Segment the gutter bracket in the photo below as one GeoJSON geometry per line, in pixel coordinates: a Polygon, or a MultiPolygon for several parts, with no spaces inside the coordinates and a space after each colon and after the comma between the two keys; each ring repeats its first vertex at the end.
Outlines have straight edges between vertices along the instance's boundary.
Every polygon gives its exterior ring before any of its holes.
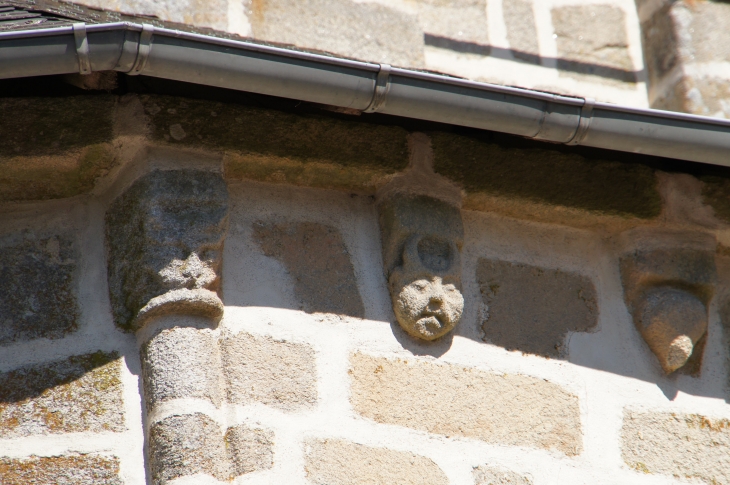
{"type": "Polygon", "coordinates": [[[92,73],[91,65],[89,57],[89,45],[87,35],[86,27],[85,23],[80,22],[78,23],[74,23],[72,27],[74,36],[75,44],[79,67],[79,73],[82,75],[88,75],[92,73]]]}
{"type": "Polygon", "coordinates": [[[380,68],[377,77],[372,99],[369,105],[363,112],[368,113],[374,113],[381,109],[385,104],[387,94],[390,88],[390,80],[391,66],[387,64],[380,64],[380,68]]]}
{"type": "Polygon", "coordinates": [[[581,109],[579,123],[575,133],[571,139],[564,144],[571,145],[578,145],[583,140],[589,129],[591,123],[593,110],[596,102],[594,98],[585,98],[584,103],[581,109]]]}
{"type": "Polygon", "coordinates": [[[143,24],[143,28],[140,36],[137,53],[132,69],[126,74],[131,75],[139,75],[144,70],[151,51],[151,42],[154,31],[154,26],[147,24],[143,24]]]}

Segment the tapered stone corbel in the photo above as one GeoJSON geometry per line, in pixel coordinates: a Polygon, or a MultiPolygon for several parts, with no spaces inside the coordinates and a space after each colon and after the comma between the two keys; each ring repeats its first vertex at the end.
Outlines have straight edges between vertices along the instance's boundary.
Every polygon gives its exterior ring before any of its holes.
{"type": "Polygon", "coordinates": [[[672,373],[685,365],[696,350],[696,346],[706,333],[708,324],[708,305],[713,295],[716,276],[714,253],[714,241],[704,240],[696,234],[657,234],[653,242],[650,234],[644,233],[634,238],[633,249],[620,258],[620,266],[625,299],[637,328],[667,374],[672,373]],[[655,245],[661,241],[661,248],[655,245]]]}
{"type": "Polygon", "coordinates": [[[196,170],[153,171],[139,179],[111,204],[106,217],[109,287],[113,313],[118,326],[136,331],[141,346],[142,376],[148,428],[148,456],[153,484],[160,485],[179,477],[205,474],[220,480],[230,480],[231,474],[224,437],[215,421],[201,410],[219,407],[222,399],[222,376],[220,352],[215,328],[223,313],[223,304],[219,296],[221,261],[228,214],[228,198],[227,187],[220,173],[196,170]],[[197,403],[179,408],[176,402],[197,403]]]}
{"type": "Polygon", "coordinates": [[[411,336],[425,340],[434,340],[450,332],[461,320],[464,304],[461,288],[461,265],[460,256],[463,243],[463,227],[460,207],[461,195],[458,189],[434,173],[432,168],[433,156],[428,136],[416,132],[409,137],[411,164],[406,173],[396,178],[379,192],[378,201],[384,268],[396,318],[400,326],[411,336]]]}

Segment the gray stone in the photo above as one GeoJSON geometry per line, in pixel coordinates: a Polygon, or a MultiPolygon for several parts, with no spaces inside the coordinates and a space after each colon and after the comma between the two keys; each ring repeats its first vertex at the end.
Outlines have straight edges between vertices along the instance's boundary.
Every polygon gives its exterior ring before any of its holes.
{"type": "Polygon", "coordinates": [[[156,404],[172,399],[191,398],[206,399],[217,407],[221,403],[221,366],[218,340],[210,330],[204,329],[178,327],[160,332],[143,345],[141,355],[143,371],[144,394],[148,409],[152,409],[156,404]]]}
{"type": "Polygon", "coordinates": [[[637,328],[667,374],[674,372],[687,363],[707,329],[707,306],[713,294],[716,275],[714,254],[710,251],[688,248],[668,248],[670,249],[636,250],[621,258],[620,266],[625,299],[637,328]]]}
{"type": "Polygon", "coordinates": [[[644,59],[649,77],[650,88],[658,83],[678,65],[679,59],[677,31],[674,19],[671,15],[671,5],[667,5],[658,10],[648,19],[641,23],[644,59]]]}
{"type": "Polygon", "coordinates": [[[385,272],[388,282],[396,318],[401,327],[413,337],[428,340],[434,340],[445,335],[457,325],[461,318],[464,302],[461,292],[461,271],[460,254],[463,241],[463,228],[460,210],[445,202],[430,197],[396,193],[379,204],[385,272]]]}
{"type": "Polygon", "coordinates": [[[509,470],[496,466],[488,466],[484,465],[474,469],[473,473],[474,479],[474,485],[532,485],[532,480],[525,476],[519,475],[509,470]]]}
{"type": "MultiPolygon", "coordinates": [[[[730,30],[730,5],[722,2],[696,2],[692,8],[688,9],[692,16],[692,20],[689,26],[689,33],[692,39],[691,53],[693,62],[707,62],[730,61],[730,43],[728,43],[727,34],[730,30]]],[[[684,6],[677,6],[674,8],[688,8],[684,6]]]]}
{"type": "Polygon", "coordinates": [[[258,39],[272,41],[331,52],[348,57],[406,67],[420,67],[424,65],[423,48],[423,35],[416,16],[401,12],[383,5],[371,3],[358,3],[347,0],[261,0],[252,2],[250,19],[254,36],[258,39]]]}
{"type": "Polygon", "coordinates": [[[505,22],[507,29],[507,35],[509,43],[515,58],[528,61],[534,63],[539,63],[539,48],[532,0],[510,0],[503,3],[503,13],[505,22]]]}
{"type": "Polygon", "coordinates": [[[22,241],[9,241],[0,248],[0,344],[37,338],[60,338],[77,329],[78,309],[75,291],[76,253],[71,239],[66,236],[58,236],[37,238],[25,234],[22,241]]]}
{"type": "Polygon", "coordinates": [[[233,469],[233,475],[238,476],[256,471],[273,468],[273,445],[274,433],[268,430],[250,428],[244,425],[239,426],[228,429],[225,435],[226,446],[228,451],[229,459],[233,469]]]}
{"type": "Polygon", "coordinates": [[[458,41],[488,45],[489,41],[487,27],[486,0],[418,0],[419,19],[425,33],[458,41]]]}
{"type": "Polygon", "coordinates": [[[485,340],[510,350],[516,350],[548,357],[567,358],[565,339],[569,332],[588,332],[596,328],[598,315],[595,287],[589,278],[577,274],[504,261],[481,259],[478,264],[476,275],[483,301],[488,307],[488,317],[482,324],[485,340]]]}
{"type": "Polygon", "coordinates": [[[0,435],[4,438],[27,436],[37,434],[50,434],[80,432],[120,432],[124,430],[123,388],[120,377],[121,366],[117,354],[97,352],[92,354],[70,357],[60,361],[17,369],[0,375],[0,435]]]}
{"type": "Polygon", "coordinates": [[[178,313],[216,318],[222,316],[223,306],[216,294],[219,289],[222,246],[227,222],[227,188],[219,173],[191,170],[155,171],[140,178],[122,195],[115,200],[106,216],[106,237],[109,254],[108,268],[110,293],[113,311],[117,324],[126,328],[138,328],[151,318],[167,313],[178,313]]]}
{"type": "Polygon", "coordinates": [[[552,10],[552,19],[557,39],[557,45],[559,57],[558,66],[562,74],[577,76],[598,76],[601,83],[613,79],[624,82],[636,82],[632,63],[628,50],[628,43],[625,24],[625,14],[621,8],[609,5],[588,5],[559,7],[552,10]]]}
{"type": "Polygon", "coordinates": [[[171,416],[153,425],[150,430],[149,445],[149,459],[153,485],[163,484],[176,478],[198,474],[206,474],[225,482],[232,477],[228,461],[224,437],[218,425],[210,418],[200,413],[171,416]]]}
{"type": "Polygon", "coordinates": [[[256,402],[289,411],[311,406],[317,401],[316,363],[314,351],[309,345],[278,341],[268,337],[259,337],[242,332],[235,335],[227,335],[222,342],[223,371],[225,375],[228,400],[233,403],[248,404],[256,402]]]}
{"type": "Polygon", "coordinates": [[[120,468],[118,458],[114,457],[99,456],[91,454],[79,455],[72,454],[63,456],[45,457],[33,457],[21,459],[12,459],[6,458],[0,459],[0,483],[8,485],[122,485],[123,481],[119,475],[120,468]]]}
{"type": "Polygon", "coordinates": [[[295,293],[305,311],[309,313],[319,312],[347,315],[364,319],[364,308],[359,292],[351,259],[340,233],[336,228],[312,222],[277,224],[273,223],[257,222],[254,226],[254,238],[266,256],[273,257],[280,261],[291,275],[294,282],[295,293]]]}
{"type": "Polygon", "coordinates": [[[726,419],[716,419],[694,414],[686,414],[651,412],[636,412],[626,411],[624,417],[621,433],[622,458],[627,465],[640,473],[666,475],[687,480],[698,479],[704,483],[720,485],[730,485],[730,422],[726,419]]]}

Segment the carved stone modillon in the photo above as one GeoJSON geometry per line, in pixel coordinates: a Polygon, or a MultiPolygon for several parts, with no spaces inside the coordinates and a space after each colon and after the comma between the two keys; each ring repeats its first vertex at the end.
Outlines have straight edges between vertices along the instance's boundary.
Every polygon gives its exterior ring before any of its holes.
{"type": "Polygon", "coordinates": [[[637,250],[621,258],[620,266],[626,301],[637,328],[659,361],[664,371],[669,374],[684,366],[692,355],[698,342],[706,334],[708,323],[708,305],[713,295],[716,270],[713,251],[691,248],[661,248],[655,249],[637,250]]]}
{"type": "Polygon", "coordinates": [[[117,324],[126,328],[139,329],[152,318],[167,314],[180,314],[213,318],[221,318],[223,306],[218,294],[223,243],[228,211],[228,197],[226,185],[219,173],[195,170],[178,170],[174,171],[154,171],[137,180],[128,190],[114,201],[106,216],[106,236],[109,253],[109,288],[114,316],[117,324]]]}
{"type": "Polygon", "coordinates": [[[401,327],[411,336],[426,340],[434,340],[445,335],[459,323],[463,311],[464,301],[461,292],[461,273],[460,254],[463,241],[463,226],[459,208],[441,200],[426,196],[397,192],[379,203],[384,265],[396,318],[401,327]]]}

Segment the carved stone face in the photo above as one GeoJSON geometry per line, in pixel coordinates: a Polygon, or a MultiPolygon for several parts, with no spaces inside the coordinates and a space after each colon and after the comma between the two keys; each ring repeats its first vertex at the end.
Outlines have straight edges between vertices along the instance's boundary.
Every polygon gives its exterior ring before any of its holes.
{"type": "Polygon", "coordinates": [[[460,320],[463,310],[464,300],[456,284],[437,276],[419,278],[408,283],[404,282],[401,275],[394,274],[391,279],[394,286],[401,288],[393,302],[395,315],[402,328],[412,336],[427,340],[431,340],[441,337],[453,329],[460,320]]]}
{"type": "Polygon", "coordinates": [[[454,243],[434,236],[424,236],[414,235],[405,246],[402,265],[394,269],[389,279],[394,311],[398,322],[407,333],[414,337],[426,340],[433,340],[441,337],[453,329],[460,320],[463,312],[464,301],[461,293],[459,259],[458,249],[454,243]]]}

